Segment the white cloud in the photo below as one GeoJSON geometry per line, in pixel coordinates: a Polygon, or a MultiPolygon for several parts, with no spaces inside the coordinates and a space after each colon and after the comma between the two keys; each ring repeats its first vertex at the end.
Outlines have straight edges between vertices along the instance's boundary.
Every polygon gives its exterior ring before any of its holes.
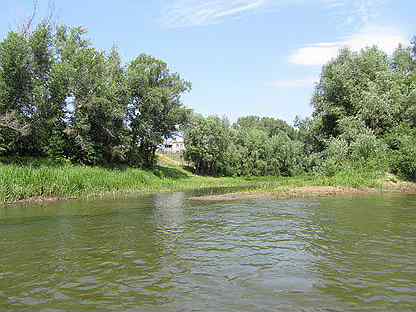
{"type": "Polygon", "coordinates": [[[328,15],[335,18],[338,24],[361,25],[366,24],[378,14],[379,9],[384,2],[392,0],[164,0],[161,22],[167,27],[174,28],[209,25],[222,22],[228,18],[235,18],[245,14],[264,11],[271,9],[280,9],[286,7],[310,4],[316,5],[327,11],[328,15]]]}
{"type": "Polygon", "coordinates": [[[308,77],[300,79],[294,79],[276,80],[269,83],[267,84],[269,85],[276,88],[299,88],[310,87],[314,86],[314,84],[318,82],[319,78],[310,76],[312,77],[308,77]]]}
{"type": "Polygon", "coordinates": [[[311,44],[301,48],[293,52],[289,59],[291,63],[299,65],[307,65],[311,66],[316,65],[322,65],[326,63],[336,56],[341,48],[347,47],[354,51],[358,51],[366,47],[372,46],[376,45],[390,55],[395,50],[400,43],[406,44],[408,42],[409,38],[398,30],[380,27],[367,27],[367,28],[343,39],[338,41],[332,42],[311,44]]]}
{"type": "Polygon", "coordinates": [[[368,25],[371,21],[378,17],[380,9],[386,3],[392,0],[321,0],[325,6],[330,12],[331,16],[335,17],[336,21],[342,25],[346,25],[360,27],[368,25]]]}
{"type": "Polygon", "coordinates": [[[162,23],[167,26],[175,28],[180,27],[199,26],[218,23],[229,17],[235,17],[245,13],[258,10],[266,7],[274,0],[169,0],[170,4],[165,6],[162,18],[162,23]]]}

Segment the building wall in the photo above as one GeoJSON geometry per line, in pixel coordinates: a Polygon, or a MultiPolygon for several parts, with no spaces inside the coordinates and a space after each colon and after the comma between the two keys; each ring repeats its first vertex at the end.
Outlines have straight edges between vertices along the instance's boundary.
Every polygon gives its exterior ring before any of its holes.
{"type": "Polygon", "coordinates": [[[165,142],[165,144],[161,147],[161,151],[167,153],[181,153],[185,151],[185,146],[183,141],[176,141],[172,140],[172,141],[165,142]]]}

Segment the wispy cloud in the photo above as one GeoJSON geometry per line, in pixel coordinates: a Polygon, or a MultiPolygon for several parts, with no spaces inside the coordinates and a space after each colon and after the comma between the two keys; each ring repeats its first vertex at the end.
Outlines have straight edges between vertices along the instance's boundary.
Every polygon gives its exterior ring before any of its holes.
{"type": "Polygon", "coordinates": [[[274,0],[170,0],[170,4],[168,4],[164,7],[163,12],[162,21],[165,26],[176,28],[194,26],[199,26],[218,23],[221,22],[227,18],[240,16],[240,15],[266,8],[274,0]]]}
{"type": "Polygon", "coordinates": [[[374,19],[378,17],[380,10],[385,4],[392,0],[320,0],[329,14],[332,18],[342,25],[354,25],[358,28],[364,27],[371,23],[374,19]]]}
{"type": "Polygon", "coordinates": [[[221,23],[230,18],[236,18],[251,13],[264,12],[273,9],[281,9],[287,7],[299,6],[309,4],[320,6],[323,10],[327,11],[328,16],[335,18],[340,24],[352,24],[361,26],[370,22],[378,13],[378,9],[383,3],[392,0],[165,0],[161,20],[164,25],[171,28],[176,28],[198,26],[221,23]]]}
{"type": "Polygon", "coordinates": [[[336,56],[341,48],[347,47],[354,51],[357,51],[363,48],[376,45],[390,55],[399,44],[400,43],[406,44],[409,40],[408,36],[396,29],[381,27],[367,27],[361,31],[337,41],[333,42],[319,43],[307,45],[293,52],[289,57],[289,61],[294,64],[301,65],[320,66],[326,63],[336,56]]]}
{"type": "Polygon", "coordinates": [[[273,82],[266,84],[268,85],[275,88],[299,88],[312,87],[320,79],[317,77],[311,76],[306,78],[298,79],[289,79],[279,80],[271,81],[273,82]]]}

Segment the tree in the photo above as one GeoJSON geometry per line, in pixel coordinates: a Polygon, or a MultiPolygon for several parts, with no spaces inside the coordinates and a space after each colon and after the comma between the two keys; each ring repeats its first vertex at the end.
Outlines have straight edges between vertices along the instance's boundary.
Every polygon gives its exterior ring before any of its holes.
{"type": "Polygon", "coordinates": [[[352,116],[359,117],[372,130],[378,135],[383,134],[387,128],[394,126],[400,114],[400,105],[402,97],[400,86],[390,68],[390,64],[387,55],[375,47],[371,47],[356,53],[346,49],[342,50],[337,58],[324,66],[319,84],[317,86],[312,100],[312,104],[315,110],[313,115],[318,121],[319,126],[316,130],[322,133],[325,139],[338,136],[340,132],[338,121],[345,117],[352,116]]]}
{"type": "Polygon", "coordinates": [[[416,64],[414,52],[416,51],[415,46],[415,41],[413,41],[413,47],[404,47],[400,45],[393,55],[392,60],[392,69],[397,82],[400,87],[403,98],[400,104],[400,116],[402,117],[400,121],[406,122],[414,127],[416,126],[416,64]]]}
{"type": "Polygon", "coordinates": [[[206,118],[200,117],[195,118],[186,132],[185,140],[186,146],[186,158],[194,163],[196,172],[200,174],[240,176],[255,176],[278,175],[290,176],[303,171],[303,142],[293,140],[284,132],[280,131],[275,135],[269,136],[269,132],[263,127],[258,126],[258,122],[264,119],[254,116],[250,116],[246,118],[242,118],[230,127],[228,121],[217,117],[210,117],[206,118]]]}
{"type": "Polygon", "coordinates": [[[185,145],[186,147],[185,158],[194,163],[196,173],[204,175],[219,175],[224,174],[225,165],[227,161],[226,157],[228,148],[230,141],[230,130],[227,126],[228,121],[212,116],[207,118],[199,117],[194,117],[189,128],[185,134],[185,145]]]}
{"type": "Polygon", "coordinates": [[[68,83],[68,91],[65,98],[69,116],[65,133],[69,141],[67,155],[75,161],[87,164],[102,164],[107,165],[126,161],[127,148],[125,123],[128,100],[128,94],[125,70],[122,66],[121,59],[116,48],[112,49],[108,55],[91,47],[89,41],[84,38],[85,30],[81,28],[74,28],[60,27],[57,32],[57,47],[61,60],[60,69],[65,69],[68,83]]]}
{"type": "Polygon", "coordinates": [[[190,83],[182,79],[178,74],[170,72],[166,63],[150,56],[142,55],[135,59],[126,69],[123,65],[117,49],[113,48],[108,54],[94,48],[86,37],[86,29],[79,27],[71,28],[66,26],[52,27],[49,22],[41,22],[32,30],[33,17],[19,32],[10,32],[0,46],[0,152],[5,155],[24,155],[59,158],[66,157],[77,163],[106,165],[128,162],[133,165],[150,167],[155,164],[155,151],[165,138],[171,137],[187,120],[190,111],[184,107],[181,101],[181,95],[190,89],[190,83]]]}
{"type": "Polygon", "coordinates": [[[84,41],[77,38],[84,33],[80,30],[71,30],[64,40],[65,45],[61,55],[65,65],[69,69],[68,74],[70,81],[69,105],[72,112],[69,119],[68,128],[66,132],[70,141],[70,149],[69,153],[74,161],[89,164],[95,164],[102,163],[103,157],[101,150],[101,145],[96,140],[100,133],[102,133],[100,118],[104,118],[108,115],[104,112],[111,104],[103,99],[102,94],[104,90],[105,62],[105,58],[104,54],[87,45],[83,45],[84,41]]]}
{"type": "Polygon", "coordinates": [[[305,161],[303,151],[303,145],[300,141],[292,140],[286,133],[281,133],[271,137],[266,143],[266,149],[268,157],[267,161],[268,165],[267,174],[271,175],[292,176],[302,173],[304,171],[305,161]]]}
{"type": "Polygon", "coordinates": [[[283,133],[287,134],[290,138],[294,139],[296,135],[295,129],[282,120],[270,117],[247,116],[245,117],[240,117],[234,125],[234,128],[239,129],[258,129],[266,132],[267,136],[279,135],[277,134],[283,133]]]}
{"type": "Polygon", "coordinates": [[[267,142],[269,138],[266,131],[254,128],[248,128],[246,129],[239,129],[234,137],[233,144],[238,147],[240,158],[238,172],[239,170],[239,175],[250,176],[267,175],[267,142]]]}
{"type": "Polygon", "coordinates": [[[66,73],[59,62],[59,56],[54,46],[54,34],[51,26],[46,23],[40,23],[33,32],[28,35],[32,56],[32,70],[31,74],[33,83],[33,98],[35,110],[31,122],[32,146],[38,146],[39,152],[42,156],[48,155],[54,157],[58,157],[62,154],[65,147],[64,137],[65,123],[65,116],[66,100],[68,93],[68,82],[66,78],[66,73]]]}
{"type": "Polygon", "coordinates": [[[171,73],[166,63],[153,57],[142,54],[131,62],[128,67],[127,73],[129,97],[129,103],[127,120],[130,131],[130,143],[129,160],[131,164],[138,163],[145,167],[152,167],[155,163],[156,158],[155,154],[158,147],[164,140],[173,136],[177,131],[178,127],[186,122],[190,111],[184,107],[181,101],[181,95],[190,90],[191,84],[183,79],[176,73],[171,73]]]}
{"type": "Polygon", "coordinates": [[[26,37],[16,32],[10,32],[3,42],[0,43],[0,84],[1,88],[0,95],[0,113],[2,117],[2,139],[2,150],[5,155],[26,153],[36,151],[36,147],[29,143],[30,132],[29,128],[31,119],[35,112],[35,108],[33,100],[33,82],[31,73],[32,69],[32,60],[30,46],[26,37]],[[25,129],[25,131],[18,131],[19,128],[25,129]],[[13,135],[6,135],[5,132],[10,134],[11,130],[13,135]]]}
{"type": "Polygon", "coordinates": [[[397,127],[391,130],[386,137],[386,141],[390,149],[390,166],[393,172],[401,176],[410,180],[416,181],[416,129],[411,127],[406,124],[402,124],[397,127]]]}

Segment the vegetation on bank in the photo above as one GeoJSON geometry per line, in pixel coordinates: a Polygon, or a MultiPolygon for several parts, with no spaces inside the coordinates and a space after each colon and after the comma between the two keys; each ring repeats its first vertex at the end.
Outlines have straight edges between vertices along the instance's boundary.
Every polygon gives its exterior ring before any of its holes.
{"type": "Polygon", "coordinates": [[[273,192],[279,190],[288,190],[295,187],[314,186],[330,186],[360,188],[382,188],[385,180],[385,172],[374,170],[345,170],[330,177],[321,175],[315,175],[311,174],[293,177],[279,177],[275,176],[261,177],[209,177],[197,176],[179,167],[171,166],[158,166],[151,170],[147,170],[132,168],[107,169],[102,167],[83,166],[70,164],[53,164],[42,161],[32,161],[22,164],[0,164],[0,202],[4,203],[15,202],[21,200],[57,198],[63,199],[78,198],[90,198],[110,196],[118,197],[132,193],[142,193],[176,191],[199,191],[203,193],[205,189],[217,189],[224,192],[246,191],[255,192],[273,192]]]}
{"type": "Polygon", "coordinates": [[[107,52],[96,49],[86,37],[86,30],[81,27],[55,26],[45,20],[34,28],[21,31],[11,31],[0,43],[0,156],[13,157],[40,157],[58,160],[68,160],[75,164],[92,165],[127,165],[137,167],[151,167],[155,165],[157,147],[167,138],[174,134],[178,127],[186,123],[190,110],[184,107],[181,101],[181,95],[190,90],[191,85],[177,74],[170,71],[166,63],[152,56],[142,54],[124,65],[116,47],[107,52]]]}
{"type": "Polygon", "coordinates": [[[0,201],[7,202],[36,197],[76,198],[136,192],[191,190],[214,187],[240,187],[258,190],[273,190],[284,187],[313,186],[380,187],[388,172],[409,180],[416,180],[416,41],[407,47],[399,46],[391,57],[376,47],[365,48],[357,53],[343,48],[337,57],[324,66],[312,99],[313,113],[310,118],[296,119],[293,126],[277,118],[250,116],[241,118],[234,123],[216,116],[204,117],[197,115],[183,105],[180,97],[191,88],[190,83],[171,71],[166,63],[154,57],[142,54],[124,65],[116,48],[107,52],[96,49],[86,37],[86,30],[80,27],[54,26],[47,22],[42,22],[34,28],[10,32],[0,43],[0,156],[4,158],[0,165],[0,201]],[[185,134],[185,158],[197,176],[172,165],[163,167],[157,166],[157,148],[167,139],[176,135],[179,130],[185,134]],[[24,157],[29,157],[31,161],[18,163],[24,157]]]}
{"type": "Polygon", "coordinates": [[[320,79],[316,85],[312,100],[313,112],[310,118],[296,120],[293,127],[277,119],[252,116],[242,118],[232,124],[227,120],[213,116],[205,118],[200,116],[193,117],[191,124],[186,130],[185,140],[186,148],[186,158],[194,163],[196,171],[201,174],[231,176],[292,176],[309,173],[332,176],[338,172],[356,168],[368,167],[389,172],[410,180],[416,180],[416,40],[409,47],[399,46],[391,57],[375,46],[356,52],[346,49],[341,50],[338,56],[323,67],[320,79]]]}

